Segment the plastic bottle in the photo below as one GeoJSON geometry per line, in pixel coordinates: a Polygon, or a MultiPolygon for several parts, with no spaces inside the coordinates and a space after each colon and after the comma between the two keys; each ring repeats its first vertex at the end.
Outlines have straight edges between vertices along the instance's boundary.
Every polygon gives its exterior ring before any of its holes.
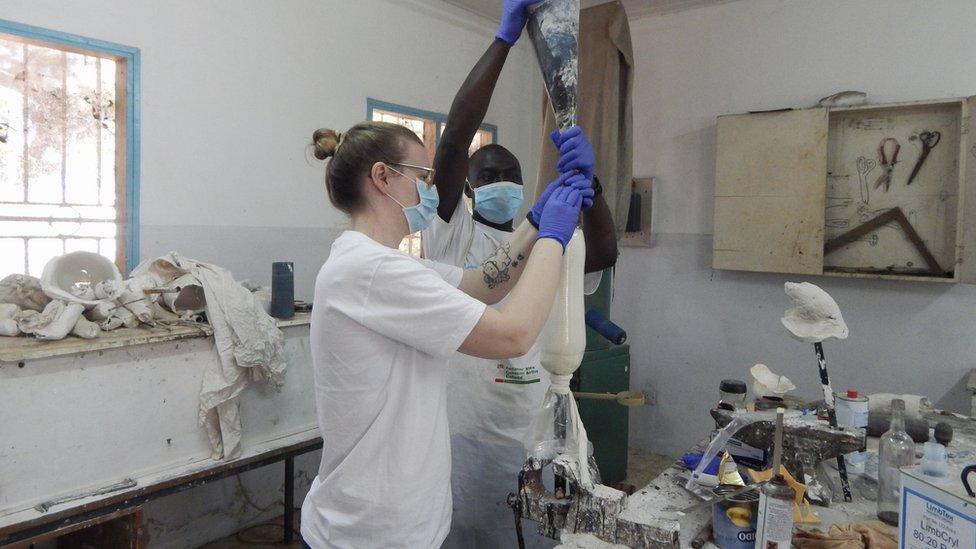
{"type": "Polygon", "coordinates": [[[894,526],[898,525],[900,506],[900,468],[913,465],[914,461],[915,444],[906,431],[904,418],[905,404],[902,399],[894,399],[891,404],[891,422],[889,431],[881,437],[879,445],[878,498],[878,518],[887,524],[894,526]]]}

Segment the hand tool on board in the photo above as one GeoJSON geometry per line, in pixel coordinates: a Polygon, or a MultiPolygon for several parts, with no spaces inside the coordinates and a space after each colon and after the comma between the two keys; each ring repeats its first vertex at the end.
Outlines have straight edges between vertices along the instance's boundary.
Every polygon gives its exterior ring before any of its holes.
{"type": "Polygon", "coordinates": [[[918,136],[918,140],[920,141],[922,148],[920,155],[907,181],[907,185],[911,185],[931,151],[937,146],[941,139],[941,133],[937,131],[923,131],[918,136]]]}
{"type": "Polygon", "coordinates": [[[883,227],[892,222],[896,222],[919,252],[928,265],[931,274],[935,276],[943,276],[945,272],[899,206],[891,209],[871,220],[829,241],[825,245],[824,254],[827,255],[844,247],[883,227]]]}
{"type": "Polygon", "coordinates": [[[897,139],[889,137],[881,140],[878,151],[879,160],[879,164],[884,170],[882,174],[876,181],[875,188],[880,188],[883,184],[885,192],[889,190],[892,179],[894,166],[898,162],[897,158],[901,147],[897,139]]]}

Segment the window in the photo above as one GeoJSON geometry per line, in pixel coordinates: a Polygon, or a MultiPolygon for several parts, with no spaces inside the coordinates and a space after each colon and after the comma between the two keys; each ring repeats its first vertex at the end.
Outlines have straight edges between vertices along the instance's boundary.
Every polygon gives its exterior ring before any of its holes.
{"type": "MultiPolygon", "coordinates": [[[[382,102],[370,99],[367,103],[367,118],[372,121],[390,122],[408,127],[422,139],[428,151],[429,157],[433,159],[439,139],[446,125],[446,115],[439,114],[382,102]]],[[[469,156],[485,145],[493,143],[497,140],[497,127],[485,124],[478,130],[469,149],[469,156]]],[[[420,232],[405,237],[399,246],[401,250],[417,257],[422,257],[422,240],[420,232]]]]}
{"type": "Polygon", "coordinates": [[[137,150],[138,50],[3,21],[0,21],[0,277],[19,272],[39,276],[46,262],[61,254],[80,250],[99,253],[115,261],[124,274],[137,262],[137,150]]]}

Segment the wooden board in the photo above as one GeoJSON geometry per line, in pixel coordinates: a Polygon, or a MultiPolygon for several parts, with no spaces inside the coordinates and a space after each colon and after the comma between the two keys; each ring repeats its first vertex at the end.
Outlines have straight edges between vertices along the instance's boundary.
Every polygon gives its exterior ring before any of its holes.
{"type": "Polygon", "coordinates": [[[964,150],[960,159],[960,168],[964,176],[964,183],[959,201],[959,210],[960,214],[957,226],[958,231],[956,276],[959,281],[970,284],[976,284],[976,139],[973,139],[972,129],[976,126],[976,96],[967,99],[963,107],[962,142],[964,150]]]}
{"type": "MultiPolygon", "coordinates": [[[[131,329],[122,328],[109,332],[102,332],[97,339],[87,340],[72,336],[59,341],[45,341],[30,337],[0,337],[0,363],[18,363],[29,360],[81,354],[131,346],[135,346],[200,337],[208,337],[214,334],[210,325],[199,325],[182,324],[153,327],[145,326],[131,329]]],[[[301,313],[290,319],[277,321],[280,328],[291,326],[304,325],[310,322],[310,313],[301,313]]]]}
{"type": "Polygon", "coordinates": [[[713,268],[720,269],[805,274],[822,274],[824,237],[823,224],[826,191],[827,109],[819,108],[784,112],[725,116],[718,119],[713,259],[713,268]]]}
{"type": "Polygon", "coordinates": [[[952,272],[956,261],[957,204],[961,177],[959,168],[961,101],[957,100],[830,110],[829,123],[825,233],[827,242],[856,229],[865,223],[897,208],[902,210],[937,264],[937,273],[930,267],[931,261],[916,243],[909,240],[903,227],[894,222],[864,235],[855,242],[826,255],[824,259],[824,271],[880,272],[904,275],[937,276],[952,272]],[[879,149],[881,141],[894,138],[900,147],[889,186],[876,187],[878,179],[885,171],[879,149]],[[911,185],[906,184],[923,150],[918,135],[927,131],[938,131],[941,137],[919,170],[911,185]]]}

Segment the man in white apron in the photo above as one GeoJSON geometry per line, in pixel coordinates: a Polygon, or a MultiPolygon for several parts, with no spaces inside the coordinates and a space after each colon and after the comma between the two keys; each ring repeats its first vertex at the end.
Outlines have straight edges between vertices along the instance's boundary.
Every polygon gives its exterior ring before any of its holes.
{"type": "MultiPolygon", "coordinates": [[[[448,373],[448,412],[451,432],[453,511],[452,530],[443,546],[448,548],[509,547],[515,544],[513,513],[506,505],[507,495],[517,490],[517,474],[526,459],[522,440],[531,421],[540,408],[548,385],[548,376],[541,376],[538,346],[519,359],[493,361],[456,354],[448,373]]],[[[484,118],[496,83],[510,49],[520,35],[525,21],[524,8],[535,1],[506,0],[499,35],[470,73],[454,100],[434,160],[435,182],[441,204],[432,225],[422,233],[424,258],[468,268],[479,266],[498,249],[522,218],[514,219],[522,204],[523,176],[516,156],[500,145],[487,145],[468,158],[467,151],[484,118]],[[462,196],[472,198],[474,212],[469,211],[462,196]]],[[[587,246],[587,293],[592,293],[599,285],[603,270],[613,266],[618,255],[611,213],[594,180],[597,195],[582,217],[587,246]]],[[[582,131],[576,128],[552,137],[566,161],[557,166],[561,172],[579,171],[592,178],[594,162],[592,149],[582,131]]],[[[553,546],[550,541],[533,534],[536,528],[525,528],[527,547],[553,546]]],[[[537,223],[530,212],[528,222],[537,223]]],[[[504,271],[494,276],[504,280],[504,271]]]]}

